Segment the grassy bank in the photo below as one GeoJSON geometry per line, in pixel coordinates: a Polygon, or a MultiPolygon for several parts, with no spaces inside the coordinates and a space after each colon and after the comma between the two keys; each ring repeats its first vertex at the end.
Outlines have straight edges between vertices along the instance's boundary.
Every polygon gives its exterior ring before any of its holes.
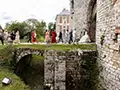
{"type": "Polygon", "coordinates": [[[29,90],[28,86],[26,86],[22,80],[17,76],[14,74],[14,68],[11,63],[12,59],[13,61],[13,56],[12,52],[14,51],[14,48],[11,46],[6,47],[8,46],[3,46],[1,47],[0,48],[0,82],[3,82],[1,81],[6,77],[11,79],[12,81],[10,85],[4,86],[3,87],[2,83],[0,83],[0,90],[29,90]]]}

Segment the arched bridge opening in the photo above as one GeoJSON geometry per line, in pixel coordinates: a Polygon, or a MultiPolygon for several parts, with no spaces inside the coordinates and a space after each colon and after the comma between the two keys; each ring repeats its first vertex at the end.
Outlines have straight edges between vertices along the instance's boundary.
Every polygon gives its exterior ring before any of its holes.
{"type": "Polygon", "coordinates": [[[15,72],[20,78],[21,76],[21,78],[30,88],[30,90],[43,90],[44,86],[44,51],[40,50],[32,49],[17,49],[16,52],[15,57],[16,59],[15,72]]]}

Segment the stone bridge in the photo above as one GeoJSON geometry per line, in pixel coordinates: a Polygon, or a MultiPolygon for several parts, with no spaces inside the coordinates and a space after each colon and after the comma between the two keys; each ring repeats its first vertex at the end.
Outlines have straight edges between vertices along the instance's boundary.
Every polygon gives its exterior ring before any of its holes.
{"type": "Polygon", "coordinates": [[[18,48],[20,49],[16,49],[15,54],[15,59],[16,65],[20,60],[20,59],[28,55],[34,54],[43,56],[44,52],[44,50],[37,49],[27,48],[18,48]]]}
{"type": "Polygon", "coordinates": [[[64,51],[46,50],[42,50],[27,48],[20,48],[15,51],[15,57],[16,65],[20,65],[19,66],[21,69],[21,65],[17,64],[21,61],[22,58],[28,55],[34,54],[44,56],[44,85],[50,85],[51,87],[51,89],[50,90],[82,90],[89,90],[89,85],[86,80],[86,79],[90,77],[87,73],[90,71],[85,70],[87,69],[81,66],[83,66],[82,64],[88,61],[95,61],[96,59],[95,60],[96,55],[96,51],[92,51],[88,50],[84,51],[83,50],[75,51],[64,51]],[[88,59],[85,59],[86,58],[88,59]]]}

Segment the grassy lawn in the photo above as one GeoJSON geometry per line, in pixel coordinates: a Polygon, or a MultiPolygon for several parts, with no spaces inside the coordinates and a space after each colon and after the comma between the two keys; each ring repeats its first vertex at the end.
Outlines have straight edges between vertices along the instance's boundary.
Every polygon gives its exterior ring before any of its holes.
{"type": "Polygon", "coordinates": [[[27,87],[24,83],[19,77],[14,74],[14,68],[11,63],[11,62],[13,59],[12,51],[15,49],[11,46],[6,47],[8,46],[0,46],[0,82],[3,82],[1,81],[6,77],[11,79],[12,81],[10,85],[4,86],[3,87],[2,83],[0,83],[0,90],[29,90],[28,85],[27,87]]]}
{"type": "Polygon", "coordinates": [[[61,44],[63,45],[55,44],[50,44],[49,46],[45,45],[42,45],[33,44],[29,45],[14,45],[15,48],[31,48],[35,49],[48,50],[53,50],[64,51],[68,50],[66,51],[70,50],[68,51],[80,49],[83,50],[96,50],[96,45],[94,44],[86,44],[72,45],[65,45],[61,44]]]}
{"type": "Polygon", "coordinates": [[[24,81],[20,81],[22,80],[12,72],[9,70],[2,67],[0,67],[0,81],[4,80],[2,79],[6,77],[11,79],[12,81],[10,85],[4,86],[3,86],[1,82],[0,84],[0,90],[29,90],[27,86],[22,82],[24,81]]]}

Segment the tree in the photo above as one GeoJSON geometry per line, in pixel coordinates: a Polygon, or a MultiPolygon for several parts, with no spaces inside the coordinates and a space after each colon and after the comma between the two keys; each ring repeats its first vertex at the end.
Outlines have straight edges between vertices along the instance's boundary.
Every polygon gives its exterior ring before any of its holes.
{"type": "Polygon", "coordinates": [[[23,22],[13,21],[11,23],[7,23],[5,27],[5,29],[9,31],[9,32],[16,31],[14,32],[19,31],[20,33],[20,37],[21,39],[26,35],[27,31],[26,26],[27,28],[27,24],[23,22]]]}
{"type": "Polygon", "coordinates": [[[36,30],[37,36],[38,37],[42,36],[43,38],[45,27],[46,29],[46,22],[42,21],[40,22],[36,19],[28,19],[22,22],[14,21],[13,21],[9,23],[6,23],[5,29],[11,32],[14,31],[16,32],[18,29],[20,33],[20,38],[22,39],[26,36],[29,40],[31,37],[31,32],[34,30],[36,30]]]}
{"type": "Polygon", "coordinates": [[[29,19],[25,21],[30,27],[29,27],[32,33],[33,29],[34,31],[35,29],[38,36],[39,38],[39,36],[43,36],[44,35],[44,31],[46,27],[46,22],[42,21],[40,22],[36,19],[29,19]]]}
{"type": "Polygon", "coordinates": [[[51,31],[56,29],[56,24],[52,22],[51,21],[48,25],[48,29],[51,31]]]}

